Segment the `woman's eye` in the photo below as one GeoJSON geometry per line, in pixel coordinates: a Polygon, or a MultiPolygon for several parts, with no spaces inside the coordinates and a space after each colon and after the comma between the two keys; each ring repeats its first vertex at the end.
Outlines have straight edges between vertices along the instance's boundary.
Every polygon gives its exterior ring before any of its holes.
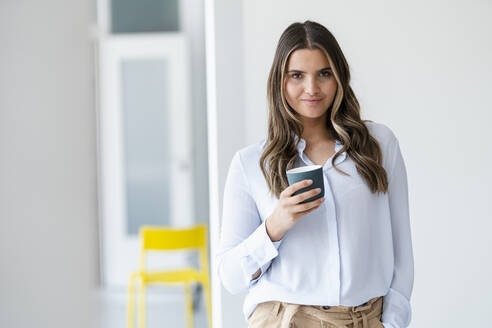
{"type": "MultiPolygon", "coordinates": [[[[331,72],[329,71],[325,71],[320,73],[321,77],[327,77],[331,76],[331,72]]],[[[300,79],[302,77],[301,74],[302,73],[294,73],[290,76],[294,79],[300,79]]]]}

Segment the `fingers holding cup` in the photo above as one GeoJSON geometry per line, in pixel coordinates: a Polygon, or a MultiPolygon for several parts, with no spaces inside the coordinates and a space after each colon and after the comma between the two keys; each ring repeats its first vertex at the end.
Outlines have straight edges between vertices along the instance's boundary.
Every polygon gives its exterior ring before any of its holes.
{"type": "Polygon", "coordinates": [[[298,203],[302,204],[310,202],[325,196],[324,195],[324,188],[323,169],[321,165],[313,165],[309,166],[305,166],[292,169],[288,170],[286,173],[289,184],[289,187],[285,190],[292,188],[288,191],[295,190],[292,196],[295,201],[301,201],[298,203]],[[312,183],[308,185],[302,185],[303,180],[312,180],[312,183]],[[311,191],[320,188],[320,192],[311,191]],[[297,195],[302,196],[297,198],[297,195]],[[310,193],[305,193],[310,191],[310,193]]]}

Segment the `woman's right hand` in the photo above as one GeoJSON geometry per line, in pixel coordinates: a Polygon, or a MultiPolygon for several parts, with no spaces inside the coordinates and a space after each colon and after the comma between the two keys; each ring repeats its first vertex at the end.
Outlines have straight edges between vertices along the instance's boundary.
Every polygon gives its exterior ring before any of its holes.
{"type": "Polygon", "coordinates": [[[267,233],[272,241],[278,241],[282,239],[286,232],[294,226],[300,218],[316,209],[321,205],[325,198],[323,197],[306,203],[300,204],[299,203],[320,193],[321,190],[318,188],[312,189],[302,193],[292,196],[295,192],[312,184],[312,180],[303,180],[291,185],[282,191],[276,208],[271,216],[266,219],[266,227],[267,233]]]}

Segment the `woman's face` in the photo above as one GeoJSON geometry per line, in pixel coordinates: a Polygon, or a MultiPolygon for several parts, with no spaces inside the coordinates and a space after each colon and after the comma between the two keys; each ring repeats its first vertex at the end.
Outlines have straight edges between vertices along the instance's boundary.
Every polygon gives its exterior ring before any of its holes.
{"type": "Polygon", "coordinates": [[[337,88],[337,83],[332,73],[328,60],[320,49],[298,49],[291,54],[287,65],[287,74],[285,80],[285,96],[288,104],[303,118],[310,118],[315,119],[323,116],[331,105],[335,97],[337,88]]]}

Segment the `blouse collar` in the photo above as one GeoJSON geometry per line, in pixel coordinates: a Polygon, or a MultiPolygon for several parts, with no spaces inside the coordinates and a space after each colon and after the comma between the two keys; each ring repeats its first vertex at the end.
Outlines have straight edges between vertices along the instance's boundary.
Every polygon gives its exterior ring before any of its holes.
{"type": "MultiPolygon", "coordinates": [[[[301,137],[299,142],[297,146],[297,150],[299,154],[299,157],[308,165],[313,165],[313,163],[307,157],[304,153],[304,152],[306,145],[306,141],[301,137]]],[[[339,155],[335,161],[336,166],[337,165],[346,159],[347,153],[346,155],[346,150],[339,155]]],[[[341,140],[336,139],[335,148],[335,154],[341,149],[343,148],[343,144],[339,141],[341,140]]],[[[332,167],[332,165],[331,160],[334,155],[333,156],[329,158],[326,162],[324,166],[324,170],[326,170],[332,167]]],[[[295,142],[300,138],[293,132],[292,132],[295,142]]]]}
{"type": "MultiPolygon", "coordinates": [[[[299,156],[306,165],[314,165],[307,157],[304,152],[306,145],[306,141],[301,137],[298,146],[297,144],[297,149],[299,156]]],[[[346,150],[339,155],[335,161],[336,166],[337,165],[345,160],[347,156],[346,150]]],[[[343,148],[343,144],[336,138],[335,149],[335,154],[343,148]]],[[[323,169],[326,170],[330,169],[332,166],[331,160],[334,155],[328,159],[325,164],[323,169]]],[[[298,136],[293,132],[291,132],[294,138],[294,142],[297,142],[298,136]]],[[[266,142],[266,138],[264,138],[262,142],[262,149],[264,149],[266,142]]]]}

